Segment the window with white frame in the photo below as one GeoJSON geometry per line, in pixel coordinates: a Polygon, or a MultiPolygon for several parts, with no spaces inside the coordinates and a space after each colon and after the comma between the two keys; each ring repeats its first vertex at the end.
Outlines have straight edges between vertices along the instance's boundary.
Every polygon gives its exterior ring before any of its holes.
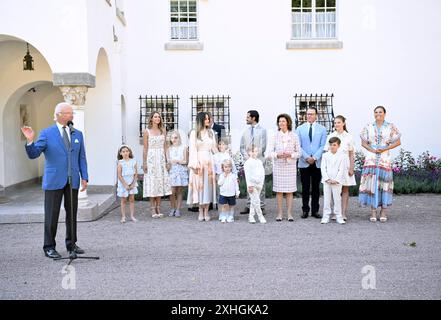
{"type": "Polygon", "coordinates": [[[308,39],[335,39],[337,36],[336,27],[337,29],[336,14],[337,9],[336,4],[337,0],[292,0],[292,39],[299,40],[308,39]]]}
{"type": "Polygon", "coordinates": [[[170,0],[170,10],[171,32],[171,40],[198,40],[197,11],[197,0],[170,0]]]}

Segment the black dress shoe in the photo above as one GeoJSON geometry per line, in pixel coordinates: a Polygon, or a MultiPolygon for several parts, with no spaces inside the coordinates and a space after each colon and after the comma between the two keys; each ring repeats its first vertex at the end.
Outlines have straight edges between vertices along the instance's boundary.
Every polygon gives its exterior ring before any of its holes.
{"type": "Polygon", "coordinates": [[[61,258],[61,255],[54,249],[47,249],[49,250],[44,250],[45,256],[53,259],[54,258],[61,258]]]}
{"type": "Polygon", "coordinates": [[[301,216],[302,219],[306,219],[308,216],[308,212],[303,212],[301,216]]]}
{"type": "Polygon", "coordinates": [[[85,252],[84,250],[79,247],[80,246],[75,245],[74,249],[72,251],[76,253],[77,254],[84,254],[85,252]]]}
{"type": "Polygon", "coordinates": [[[250,209],[249,208],[245,208],[244,210],[239,213],[241,214],[249,214],[250,209]]]}
{"type": "Polygon", "coordinates": [[[70,259],[77,259],[77,253],[76,255],[75,251],[68,251],[68,255],[70,259]]]}
{"type": "Polygon", "coordinates": [[[318,213],[312,213],[312,217],[319,219],[323,218],[321,217],[323,216],[318,213]]]}

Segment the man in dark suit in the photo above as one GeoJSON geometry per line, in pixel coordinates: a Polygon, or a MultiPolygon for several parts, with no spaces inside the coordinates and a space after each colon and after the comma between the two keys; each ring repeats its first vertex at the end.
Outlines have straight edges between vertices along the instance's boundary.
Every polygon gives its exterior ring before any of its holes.
{"type": "Polygon", "coordinates": [[[80,175],[82,191],[87,189],[88,177],[86,156],[82,132],[76,129],[70,131],[67,123],[73,120],[73,110],[71,105],[67,103],[60,103],[55,107],[54,118],[56,124],[42,130],[38,139],[34,144],[35,132],[29,127],[20,128],[27,140],[26,151],[29,158],[34,159],[39,157],[42,152],[45,156],[45,163],[42,187],[45,192],[45,211],[44,244],[43,248],[45,255],[50,258],[60,258],[61,256],[55,249],[56,245],[55,238],[62,199],[64,198],[64,206],[66,213],[66,235],[65,244],[70,257],[76,257],[76,254],[83,254],[84,250],[76,245],[77,237],[77,221],[78,190],[80,186],[80,175]],[[70,189],[68,177],[69,155],[71,159],[72,200],[70,196],[70,189]],[[70,224],[73,214],[73,225],[70,224]],[[71,202],[73,206],[73,212],[71,212],[71,202]],[[71,227],[74,232],[71,236],[71,227]]]}
{"type": "Polygon", "coordinates": [[[208,111],[209,118],[210,116],[211,126],[211,130],[212,128],[216,136],[216,140],[217,142],[224,136],[225,132],[225,126],[215,123],[214,120],[213,116],[208,111]]]}

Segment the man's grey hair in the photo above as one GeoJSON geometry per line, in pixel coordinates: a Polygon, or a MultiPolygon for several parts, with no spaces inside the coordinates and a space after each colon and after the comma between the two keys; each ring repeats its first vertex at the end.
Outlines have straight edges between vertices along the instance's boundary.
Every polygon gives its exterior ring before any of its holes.
{"type": "Polygon", "coordinates": [[[67,106],[71,106],[72,105],[66,102],[60,102],[62,103],[58,103],[55,108],[54,113],[54,121],[57,121],[58,116],[61,112],[62,109],[67,106]]]}

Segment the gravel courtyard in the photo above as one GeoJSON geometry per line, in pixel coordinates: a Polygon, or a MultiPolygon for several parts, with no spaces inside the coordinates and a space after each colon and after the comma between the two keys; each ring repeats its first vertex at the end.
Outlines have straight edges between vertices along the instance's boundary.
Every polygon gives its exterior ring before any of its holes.
{"type": "MultiPolygon", "coordinates": [[[[197,214],[186,210],[181,218],[152,219],[147,213],[149,204],[145,202],[136,202],[138,222],[119,223],[120,207],[116,208],[97,221],[78,223],[78,245],[86,250],[86,255],[99,256],[100,260],[76,260],[71,263],[74,268],[69,275],[62,273],[67,261],[52,261],[44,256],[42,248],[43,224],[0,224],[0,299],[220,299],[441,299],[441,196],[433,195],[397,196],[386,223],[370,223],[368,209],[359,207],[356,198],[350,198],[349,222],[343,226],[335,224],[321,225],[317,218],[300,219],[300,199],[295,199],[295,222],[275,222],[275,199],[268,200],[266,225],[249,225],[246,215],[236,214],[236,223],[222,224],[215,219],[209,222],[197,222],[197,214]],[[65,285],[67,276],[71,276],[70,286],[65,285]],[[365,287],[367,276],[370,286],[365,287]]],[[[64,240],[65,225],[59,224],[56,249],[65,256],[64,240]]],[[[169,201],[162,201],[163,213],[168,212],[169,201]]],[[[240,200],[237,212],[243,208],[244,200],[240,200]]]]}

